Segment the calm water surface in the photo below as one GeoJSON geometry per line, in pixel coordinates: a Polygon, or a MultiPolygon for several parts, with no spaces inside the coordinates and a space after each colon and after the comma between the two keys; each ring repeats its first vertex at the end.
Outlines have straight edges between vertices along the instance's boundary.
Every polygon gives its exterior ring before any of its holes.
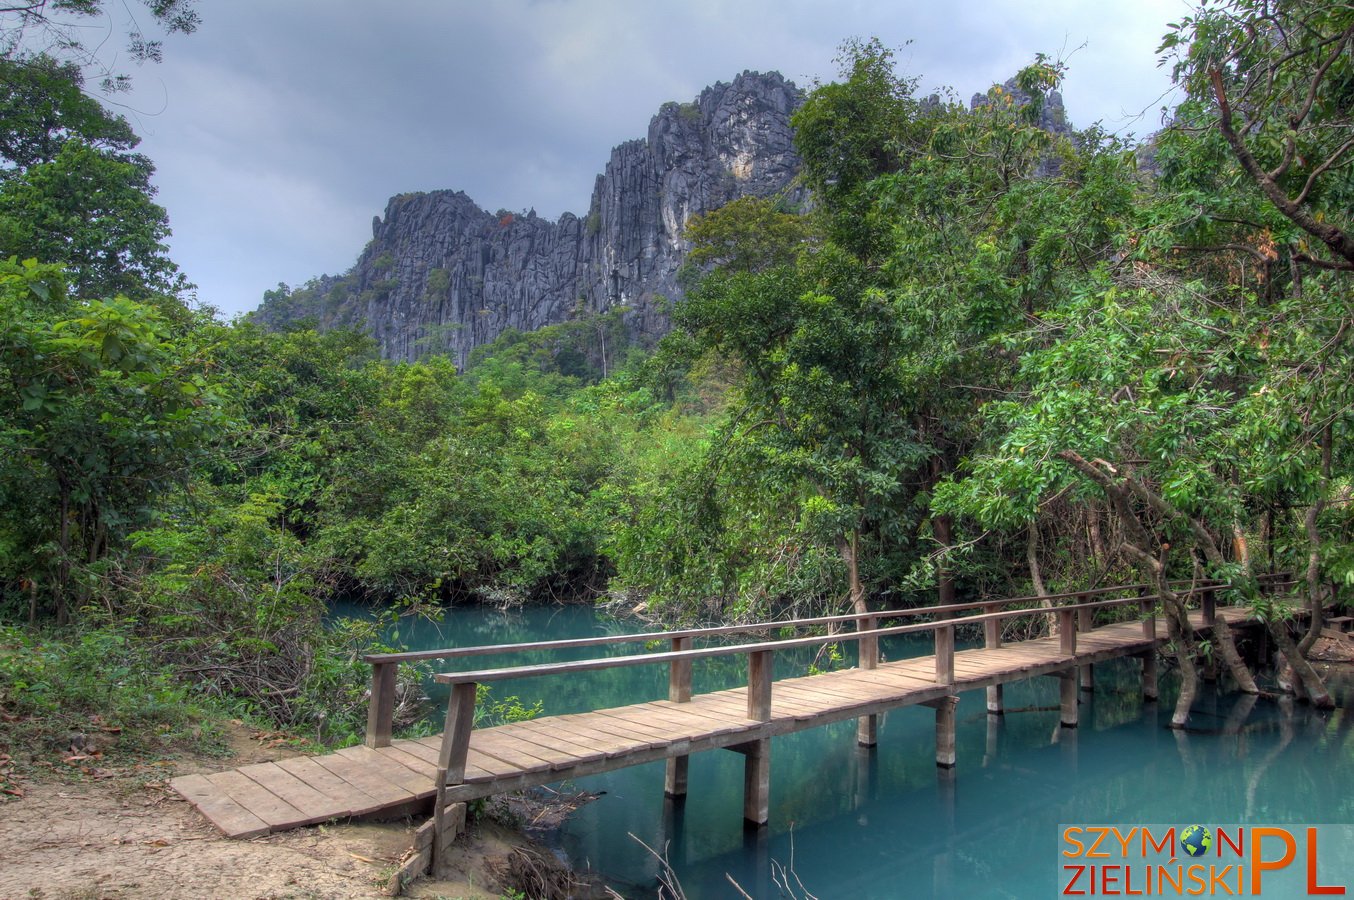
{"type": "MultiPolygon", "coordinates": [[[[667,855],[690,899],[736,897],[729,876],[758,900],[780,896],[773,872],[782,866],[818,898],[976,897],[1030,898],[1056,895],[1060,823],[1235,823],[1263,824],[1354,823],[1354,717],[1344,708],[1353,694],[1348,678],[1331,679],[1341,709],[1331,713],[1209,689],[1200,697],[1188,733],[1168,730],[1175,681],[1163,673],[1161,704],[1141,704],[1136,662],[1121,660],[1096,667],[1096,692],[1082,694],[1080,729],[1058,727],[1058,681],[1048,677],[1006,686],[1007,716],[988,717],[981,690],[959,695],[956,769],[944,774],[934,766],[934,712],[910,707],[884,715],[874,751],[857,748],[851,721],[772,739],[771,824],[749,832],[742,825],[742,756],[724,750],[692,756],[685,804],[664,801],[662,762],[581,779],[571,785],[601,795],[578,810],[555,838],[556,848],[577,868],[595,871],[629,897],[653,897],[659,864],[630,834],[667,855]]],[[[506,614],[479,606],[450,609],[443,624],[407,623],[401,638],[413,649],[563,638],[640,630],[584,607],[537,607],[506,614]]],[[[666,667],[652,666],[501,683],[494,694],[543,701],[546,715],[665,698],[666,667]]],[[[694,687],[698,692],[745,684],[744,662],[736,658],[695,664],[694,687]]],[[[495,656],[462,661],[477,668],[599,655],[600,647],[562,655],[495,656]]],[[[931,653],[929,639],[885,645],[886,659],[931,653]]],[[[777,677],[803,673],[808,659],[777,653],[777,677]]]]}

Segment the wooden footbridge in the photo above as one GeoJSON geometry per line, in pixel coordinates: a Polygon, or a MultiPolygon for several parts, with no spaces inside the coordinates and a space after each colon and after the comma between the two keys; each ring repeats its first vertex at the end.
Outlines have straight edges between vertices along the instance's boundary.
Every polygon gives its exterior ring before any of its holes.
{"type": "MultiPolygon", "coordinates": [[[[438,858],[464,822],[465,801],[659,760],[667,760],[665,792],[677,798],[686,794],[689,754],[723,748],[745,755],[744,817],[754,825],[768,822],[771,737],[847,719],[858,719],[857,741],[875,746],[878,714],[903,706],[926,705],[936,710],[936,764],[955,766],[955,707],[961,692],[985,687],[988,713],[1002,713],[1002,684],[1043,675],[1059,676],[1061,725],[1077,727],[1079,689],[1091,690],[1093,664],[1126,655],[1141,658],[1143,694],[1155,700],[1157,649],[1168,640],[1157,622],[1156,599],[1138,584],[1042,598],[1022,598],[748,625],[367,656],[374,669],[366,744],[325,755],[244,766],[233,771],[176,778],[170,784],[227,835],[244,838],[345,817],[392,817],[433,811],[433,820],[420,833],[421,865],[438,858]],[[669,672],[668,698],[616,708],[542,718],[479,729],[473,727],[477,685],[509,679],[568,676],[577,672],[642,665],[666,665],[669,672]],[[434,677],[451,687],[444,734],[423,739],[391,740],[397,668],[401,663],[465,659],[478,655],[636,644],[662,641],[670,650],[544,664],[442,673],[434,677]],[[773,680],[773,656],[779,651],[857,641],[859,665],[848,670],[773,680]],[[739,688],[692,695],[692,664],[703,659],[745,655],[748,684],[739,688]],[[890,635],[932,633],[933,655],[883,662],[878,641],[890,635]],[[1057,635],[1005,643],[1005,625],[1036,615],[1057,620],[1057,635]],[[729,639],[760,633],[801,633],[809,628],[833,633],[730,645],[729,639]],[[956,628],[982,629],[983,647],[955,651],[956,628]]],[[[1196,607],[1189,615],[1196,631],[1220,620],[1231,626],[1252,619],[1249,609],[1215,606],[1216,583],[1179,587],[1196,607]]]]}

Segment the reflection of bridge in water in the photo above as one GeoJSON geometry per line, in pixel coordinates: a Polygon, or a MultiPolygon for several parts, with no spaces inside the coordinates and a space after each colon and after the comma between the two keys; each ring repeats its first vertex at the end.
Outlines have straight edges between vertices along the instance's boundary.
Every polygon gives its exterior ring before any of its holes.
{"type": "MultiPolygon", "coordinates": [[[[1338,711],[1336,723],[1304,713],[1295,716],[1292,699],[1257,706],[1259,697],[1203,686],[1189,730],[1168,730],[1169,708],[1138,702],[1138,664],[1129,658],[1097,668],[1095,692],[1081,695],[1079,728],[1060,728],[1055,707],[1028,706],[1017,716],[1014,694],[1005,716],[986,715],[976,706],[959,723],[960,768],[934,768],[934,775],[898,763],[896,745],[906,744],[908,759],[922,762],[917,716],[891,717],[876,752],[865,748],[836,756],[838,767],[821,779],[845,797],[827,798],[831,812],[790,823],[779,792],[793,789],[778,778],[772,828],[744,829],[741,835],[717,824],[718,834],[688,804],[665,797],[657,824],[633,828],[651,847],[662,847],[692,896],[721,895],[730,876],[752,897],[785,896],[772,879],[802,877],[808,890],[822,897],[952,897],[1047,896],[1055,873],[1057,824],[1134,821],[1154,807],[1159,813],[1149,821],[1174,821],[1175,815],[1159,815],[1162,807],[1207,810],[1242,808],[1259,781],[1270,784],[1279,753],[1298,737],[1312,741],[1348,732],[1354,717],[1338,711]],[[1228,787],[1220,787],[1221,776],[1196,778],[1226,766],[1228,787]]],[[[582,837],[565,845],[571,857],[598,859],[602,850],[582,837]]],[[[1247,819],[1263,816],[1273,792],[1263,787],[1247,819]]],[[[1022,698],[1049,696],[1035,684],[1016,685],[1022,698]]],[[[634,897],[653,883],[632,867],[634,897]]],[[[826,786],[812,783],[816,795],[826,786]]]]}
{"type": "MultiPolygon", "coordinates": [[[[1051,597],[1051,610],[1030,597],[749,625],[370,656],[373,686],[366,744],[329,754],[251,765],[219,774],[182,776],[170,783],[228,836],[249,837],[345,817],[391,817],[432,811],[433,819],[419,831],[415,855],[403,870],[412,875],[438,858],[463,826],[466,801],[665,759],[665,793],[675,799],[687,795],[689,755],[710,749],[729,749],[744,755],[744,819],[755,825],[766,825],[769,807],[771,737],[856,718],[858,744],[868,748],[877,744],[879,714],[898,707],[921,705],[935,709],[935,762],[942,769],[941,792],[955,763],[955,711],[959,693],[984,687],[994,735],[1004,706],[1003,684],[1047,674],[1060,678],[1059,715],[1063,730],[1078,726],[1078,691],[1093,688],[1092,665],[1121,657],[1139,658],[1143,694],[1155,699],[1157,651],[1167,640],[1156,622],[1155,599],[1140,586],[1122,586],[1051,597]],[[669,669],[668,699],[475,729],[473,725],[477,685],[525,677],[564,677],[584,671],[661,664],[669,669]],[[444,734],[414,740],[391,740],[397,666],[401,663],[507,653],[660,642],[670,650],[543,664],[437,674],[436,679],[452,686],[444,734]],[[775,680],[773,657],[779,651],[857,641],[859,665],[851,669],[775,680]],[[694,661],[745,655],[749,679],[744,687],[693,695],[691,674],[694,661]],[[881,663],[878,650],[880,638],[928,632],[934,637],[933,655],[881,663]],[[1006,624],[1028,617],[1046,617],[1058,624],[1056,636],[1007,642],[1001,637],[1006,624]],[[695,646],[699,642],[767,632],[846,627],[855,630],[750,643],[695,646]],[[955,628],[982,628],[983,647],[955,650],[955,628]],[[881,628],[883,621],[907,622],[881,628]]],[[[1209,628],[1216,619],[1237,626],[1253,619],[1248,609],[1215,606],[1215,583],[1179,589],[1198,604],[1189,617],[1195,630],[1209,628]]]]}

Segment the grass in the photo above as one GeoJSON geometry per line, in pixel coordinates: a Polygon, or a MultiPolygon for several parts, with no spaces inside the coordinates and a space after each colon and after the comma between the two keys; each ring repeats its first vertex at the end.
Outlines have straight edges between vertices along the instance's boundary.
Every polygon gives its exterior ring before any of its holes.
{"type": "MultiPolygon", "coordinates": [[[[155,668],[127,634],[115,629],[35,631],[0,624],[0,758],[8,758],[8,765],[0,764],[0,772],[8,770],[11,785],[17,773],[42,765],[76,778],[117,762],[143,761],[183,752],[220,756],[227,753],[223,725],[228,713],[194,695],[190,687],[176,681],[168,671],[155,668]]],[[[0,790],[7,777],[0,774],[0,790]]]]}

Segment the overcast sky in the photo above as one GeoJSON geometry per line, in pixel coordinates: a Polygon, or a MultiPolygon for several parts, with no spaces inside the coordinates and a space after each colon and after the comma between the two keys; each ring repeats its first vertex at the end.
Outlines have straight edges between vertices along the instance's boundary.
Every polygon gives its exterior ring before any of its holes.
{"type": "Polygon", "coordinates": [[[200,31],[167,40],[164,63],[131,70],[137,87],[125,110],[158,168],[156,183],[173,228],[172,255],[199,289],[199,298],[230,316],[257,306],[266,288],[348,270],[371,235],[370,224],[393,193],[460,188],[486,209],[534,210],[546,217],[585,212],[593,184],[615,143],[645,135],[649,119],[665,100],[691,101],[703,87],[746,70],[777,70],[802,86],[834,78],[836,49],[845,38],[876,36],[898,52],[901,71],[921,77],[924,91],[950,86],[964,99],[1012,75],[1038,51],[1068,59],[1065,106],[1078,127],[1099,120],[1112,131],[1146,134],[1156,129],[1169,79],[1156,63],[1157,40],[1186,8],[1184,0],[1084,0],[905,2],[893,0],[341,0],[203,0],[200,31]]]}

